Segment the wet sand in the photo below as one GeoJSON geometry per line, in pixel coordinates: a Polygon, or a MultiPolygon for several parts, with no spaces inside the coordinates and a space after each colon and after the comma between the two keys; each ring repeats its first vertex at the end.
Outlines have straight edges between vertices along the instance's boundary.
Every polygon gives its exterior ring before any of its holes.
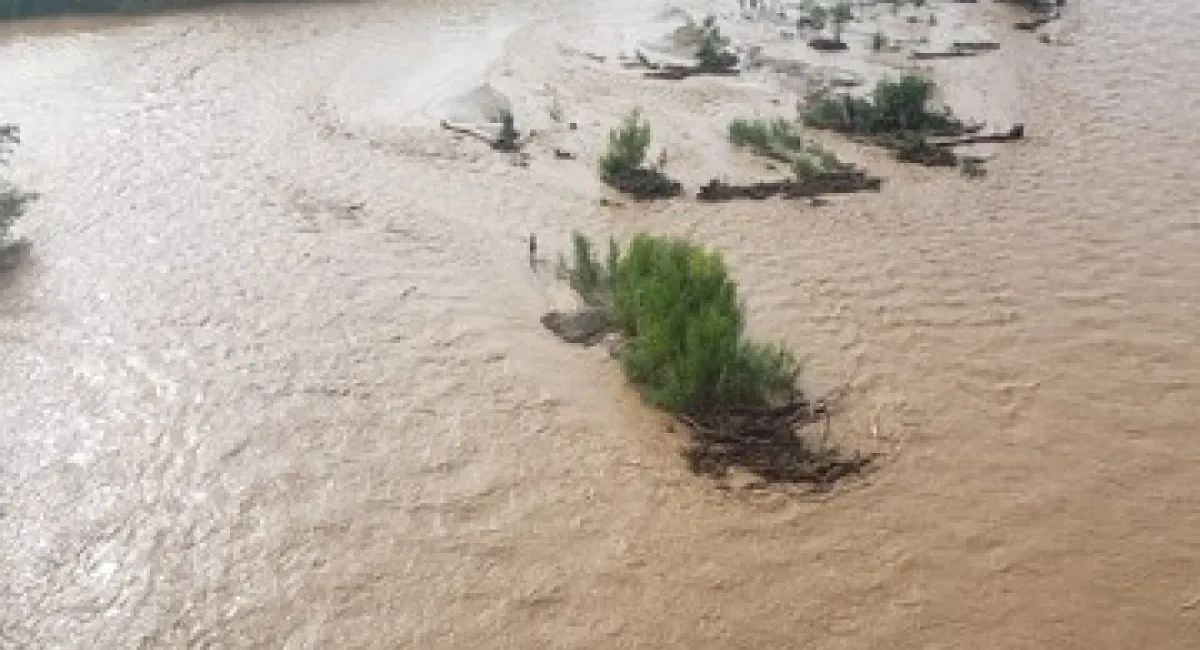
{"type": "Polygon", "coordinates": [[[1194,128],[1200,78],[1188,58],[1200,14],[1187,2],[1145,6],[1101,0],[1070,7],[1051,46],[1002,28],[1016,10],[991,5],[946,7],[992,29],[1001,53],[934,65],[965,117],[1028,122],[1030,141],[997,149],[986,179],[894,164],[879,152],[824,139],[842,155],[889,179],[881,194],[838,198],[825,209],[778,202],[699,205],[692,201],[604,208],[593,162],[604,133],[631,104],[642,104],[669,154],[668,169],[688,183],[762,173],[761,163],[724,145],[724,124],[734,115],[787,111],[792,100],[769,75],[649,83],[572,50],[604,55],[659,33],[659,7],[538,3],[339,5],[234,8],[149,18],[3,28],[0,118],[22,124],[25,141],[11,171],[43,195],[19,230],[36,243],[28,264],[0,284],[0,647],[821,648],[1193,648],[1200,637],[1200,451],[1195,422],[1200,395],[1200,191],[1194,128]],[[888,454],[871,478],[818,501],[763,490],[725,491],[689,473],[678,453],[681,436],[639,402],[602,350],[567,347],[539,328],[540,314],[571,299],[548,273],[530,273],[523,238],[533,231],[552,255],[575,227],[600,236],[645,230],[683,234],[722,249],[736,269],[757,336],[780,339],[806,356],[805,388],[839,394],[838,440],[888,454]],[[529,167],[436,128],[446,105],[484,80],[510,96],[521,126],[541,129],[529,167]],[[553,161],[552,147],[572,147],[580,161],[553,161]],[[574,132],[549,119],[555,96],[574,132]]]}

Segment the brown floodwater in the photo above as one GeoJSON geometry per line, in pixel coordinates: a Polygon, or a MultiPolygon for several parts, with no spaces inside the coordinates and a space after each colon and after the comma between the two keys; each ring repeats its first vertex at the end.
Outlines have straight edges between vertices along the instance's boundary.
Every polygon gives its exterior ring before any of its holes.
{"type": "MultiPolygon", "coordinates": [[[[591,166],[533,160],[528,171],[436,130],[436,118],[481,76],[506,84],[520,103],[549,98],[549,83],[592,141],[608,126],[603,108],[623,101],[696,107],[670,127],[703,141],[721,102],[764,96],[752,85],[680,85],[646,94],[586,59],[556,59],[556,43],[583,42],[630,14],[564,0],[558,3],[411,3],[234,7],[158,17],[29,22],[0,30],[0,120],[21,123],[25,140],[10,171],[42,196],[18,230],[36,243],[28,263],[0,281],[0,648],[1151,648],[1200,648],[1200,140],[1193,122],[1200,113],[1200,6],[1187,0],[1070,2],[1053,45],[1001,28],[1005,72],[988,82],[1031,131],[1030,141],[1001,149],[984,181],[875,161],[890,183],[880,195],[839,199],[822,210],[774,203],[601,208],[591,166]],[[684,234],[724,249],[739,275],[757,334],[781,339],[807,356],[806,387],[841,396],[835,427],[842,442],[886,453],[878,472],[823,499],[801,498],[770,490],[723,490],[689,472],[678,455],[679,435],[639,402],[602,351],[566,347],[539,328],[538,316],[565,299],[546,271],[530,272],[522,237],[535,231],[552,252],[576,226],[601,235],[646,229],[684,234]]],[[[1011,20],[1008,8],[982,7],[994,20],[1011,20]]]]}

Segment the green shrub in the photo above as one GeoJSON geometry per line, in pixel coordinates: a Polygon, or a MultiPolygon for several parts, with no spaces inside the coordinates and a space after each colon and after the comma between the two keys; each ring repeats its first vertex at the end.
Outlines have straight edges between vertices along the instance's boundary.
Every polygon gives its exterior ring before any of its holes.
{"type": "MultiPolygon", "coordinates": [[[[26,205],[34,196],[20,191],[9,183],[6,179],[0,178],[0,246],[6,241],[12,225],[24,212],[26,205]]],[[[13,146],[20,142],[18,126],[0,123],[0,166],[6,165],[13,146]]]]}
{"type": "Polygon", "coordinates": [[[936,88],[934,82],[915,75],[909,74],[896,81],[882,80],[877,84],[872,93],[872,97],[880,128],[887,131],[908,130],[920,130],[926,126],[929,114],[926,107],[936,88]]]}
{"type": "Polygon", "coordinates": [[[731,143],[740,146],[752,146],[758,148],[768,148],[771,143],[771,131],[770,126],[765,120],[751,120],[736,118],[730,122],[728,129],[728,136],[731,143]]]}
{"type": "Polygon", "coordinates": [[[580,232],[574,232],[572,236],[573,252],[573,263],[570,276],[572,288],[586,299],[591,299],[596,293],[601,284],[602,269],[593,259],[591,241],[580,232]]]}
{"type": "Polygon", "coordinates": [[[608,147],[600,160],[601,177],[606,180],[638,168],[643,164],[650,141],[651,134],[650,125],[642,120],[640,110],[636,109],[626,115],[619,127],[610,131],[608,138],[608,147]]]}
{"type": "Polygon", "coordinates": [[[834,40],[838,42],[842,42],[842,35],[844,24],[853,20],[854,18],[853,10],[850,4],[846,2],[841,2],[834,6],[831,12],[831,19],[833,23],[834,31],[834,40]]]}
{"type": "Polygon", "coordinates": [[[828,9],[821,5],[814,5],[809,11],[809,20],[816,29],[824,29],[830,17],[828,9]]]}
{"type": "Polygon", "coordinates": [[[701,42],[696,55],[697,60],[701,66],[708,68],[728,68],[736,66],[738,62],[738,56],[728,49],[730,41],[721,32],[717,25],[715,16],[709,15],[705,19],[702,25],[701,36],[701,42]]]}
{"type": "Polygon", "coordinates": [[[932,113],[926,106],[936,90],[935,83],[916,75],[908,74],[898,80],[884,79],[878,82],[868,99],[847,96],[825,97],[812,102],[804,116],[805,125],[863,135],[876,135],[912,131],[927,132],[931,134],[955,134],[961,132],[963,124],[948,112],[932,113]]]}
{"type": "Polygon", "coordinates": [[[871,49],[875,52],[881,52],[888,44],[887,38],[881,31],[877,31],[872,35],[871,49]]]}
{"type": "MultiPolygon", "coordinates": [[[[669,411],[694,413],[725,407],[764,405],[791,396],[798,365],[794,357],[778,346],[756,344],[745,339],[743,310],[720,253],[677,239],[639,234],[623,252],[611,241],[605,273],[609,292],[604,301],[611,307],[614,322],[627,340],[620,357],[623,370],[648,401],[669,411]]],[[[576,254],[588,257],[575,262],[580,268],[599,268],[591,258],[591,246],[576,244],[576,254]]]]}
{"type": "Polygon", "coordinates": [[[729,139],[733,145],[751,147],[756,153],[788,163],[799,178],[806,179],[842,166],[836,155],[812,141],[805,139],[800,131],[790,121],[780,118],[769,121],[759,119],[749,120],[738,118],[729,123],[729,139]]]}
{"type": "Polygon", "coordinates": [[[764,155],[785,154],[790,151],[805,150],[807,143],[803,136],[790,121],[779,117],[771,120],[737,118],[731,121],[728,128],[728,138],[733,145],[752,148],[764,155]]]}

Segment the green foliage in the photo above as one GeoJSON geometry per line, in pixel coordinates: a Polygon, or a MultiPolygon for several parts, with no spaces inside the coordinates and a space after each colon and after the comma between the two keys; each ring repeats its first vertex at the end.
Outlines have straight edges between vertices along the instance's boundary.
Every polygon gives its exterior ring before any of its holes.
{"type": "Polygon", "coordinates": [[[937,86],[931,81],[910,73],[895,82],[884,80],[878,83],[871,94],[881,128],[888,131],[921,129],[927,124],[927,114],[926,106],[937,86]]]}
{"type": "Polygon", "coordinates": [[[636,109],[626,115],[619,127],[610,131],[608,138],[608,148],[600,159],[600,170],[602,179],[609,180],[616,176],[638,168],[643,164],[650,141],[651,131],[649,124],[642,120],[640,110],[636,109]]]}
{"type": "Polygon", "coordinates": [[[747,120],[740,117],[731,121],[728,128],[728,136],[731,143],[740,146],[748,146],[764,151],[780,148],[787,150],[801,149],[805,148],[805,141],[803,137],[795,128],[792,122],[782,118],[777,118],[769,121],[759,119],[747,120]]]}
{"type": "Polygon", "coordinates": [[[788,163],[799,178],[806,179],[834,169],[842,165],[835,155],[814,142],[807,140],[791,121],[779,118],[769,121],[759,119],[749,120],[738,118],[729,123],[729,140],[733,145],[751,147],[756,153],[788,163]]]}
{"type": "MultiPolygon", "coordinates": [[[[743,310],[721,254],[678,239],[641,235],[634,238],[624,253],[610,240],[608,262],[596,284],[606,278],[609,291],[604,299],[611,308],[614,321],[627,340],[620,358],[624,372],[651,403],[672,411],[693,413],[721,407],[763,405],[790,396],[799,367],[794,357],[780,347],[753,343],[745,339],[743,310]]],[[[591,245],[578,243],[583,236],[576,233],[576,255],[588,258],[576,260],[572,275],[581,277],[600,266],[591,259],[591,245]]]]}
{"type": "Polygon", "coordinates": [[[572,288],[587,300],[595,295],[601,284],[603,270],[595,261],[592,254],[592,246],[590,240],[580,232],[576,231],[572,233],[573,264],[571,268],[570,279],[572,288]]]}
{"type": "Polygon", "coordinates": [[[888,42],[887,38],[881,31],[876,31],[872,36],[871,49],[875,52],[880,52],[887,46],[888,42]]]}
{"type": "Polygon", "coordinates": [[[967,157],[961,158],[961,166],[960,168],[962,175],[970,179],[978,179],[987,175],[987,170],[982,159],[967,157]]]}
{"type": "Polygon", "coordinates": [[[850,4],[846,2],[841,2],[834,6],[830,13],[830,17],[833,23],[834,29],[834,40],[838,42],[842,42],[842,32],[845,23],[854,20],[853,10],[850,4]]]}
{"type": "Polygon", "coordinates": [[[738,62],[738,56],[728,49],[730,42],[728,38],[723,35],[717,25],[715,16],[709,14],[703,22],[701,32],[701,42],[696,57],[701,66],[708,68],[728,68],[736,66],[738,62]]]}
{"type": "Polygon", "coordinates": [[[805,180],[813,178],[819,175],[824,170],[821,160],[815,156],[808,154],[802,154],[795,157],[792,163],[792,170],[798,179],[805,180]]]}
{"type": "Polygon", "coordinates": [[[819,4],[812,7],[809,12],[809,17],[813,26],[818,29],[823,29],[830,19],[830,13],[828,9],[819,4]]]}
{"type": "Polygon", "coordinates": [[[548,111],[548,113],[551,119],[555,122],[562,122],[564,118],[564,111],[556,94],[548,111]]]}
{"type": "MultiPolygon", "coordinates": [[[[12,225],[24,212],[27,203],[32,199],[33,195],[22,192],[10,184],[6,179],[0,178],[0,245],[6,241],[12,225]]],[[[0,124],[0,165],[6,165],[13,146],[20,142],[19,129],[16,125],[0,124]]]]}
{"type": "Polygon", "coordinates": [[[916,75],[910,74],[894,81],[887,79],[881,80],[872,91],[870,99],[842,96],[821,98],[811,103],[804,116],[804,122],[810,126],[863,135],[895,134],[914,131],[936,134],[954,134],[962,131],[963,125],[948,113],[932,113],[926,107],[936,88],[933,82],[916,75]]]}

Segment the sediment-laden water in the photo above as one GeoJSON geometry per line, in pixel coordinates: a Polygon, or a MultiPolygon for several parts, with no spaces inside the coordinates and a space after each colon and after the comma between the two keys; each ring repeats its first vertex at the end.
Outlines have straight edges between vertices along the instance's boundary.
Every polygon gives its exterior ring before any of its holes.
{"type": "MultiPolygon", "coordinates": [[[[904,166],[858,151],[890,180],[880,195],[845,198],[821,209],[778,203],[601,207],[592,166],[534,158],[528,170],[437,130],[436,121],[483,78],[513,94],[519,116],[558,97],[587,157],[618,110],[643,102],[687,182],[729,163],[717,148],[730,107],[770,106],[754,79],[673,84],[650,91],[567,49],[636,30],[638,12],[571,2],[260,6],[155,17],[8,24],[0,34],[0,119],[21,123],[26,141],[12,165],[18,181],[42,194],[19,231],[36,242],[29,262],[0,282],[0,648],[960,648],[1194,648],[1200,641],[1200,176],[1194,115],[1200,114],[1200,10],[1184,0],[1140,4],[1098,0],[1070,5],[1052,45],[1001,28],[1001,55],[939,70],[970,106],[1027,121],[1032,139],[1000,150],[985,181],[904,166]],[[724,249],[739,275],[759,336],[779,338],[808,356],[806,386],[840,395],[839,437],[888,454],[879,472],[823,501],[753,490],[726,492],[689,473],[677,453],[680,436],[639,402],[602,351],[566,347],[539,328],[538,316],[566,298],[547,270],[530,271],[522,238],[534,231],[552,252],[575,226],[602,235],[645,229],[683,234],[724,249]]],[[[984,6],[978,15],[1004,22],[1008,9],[984,6]]]]}

